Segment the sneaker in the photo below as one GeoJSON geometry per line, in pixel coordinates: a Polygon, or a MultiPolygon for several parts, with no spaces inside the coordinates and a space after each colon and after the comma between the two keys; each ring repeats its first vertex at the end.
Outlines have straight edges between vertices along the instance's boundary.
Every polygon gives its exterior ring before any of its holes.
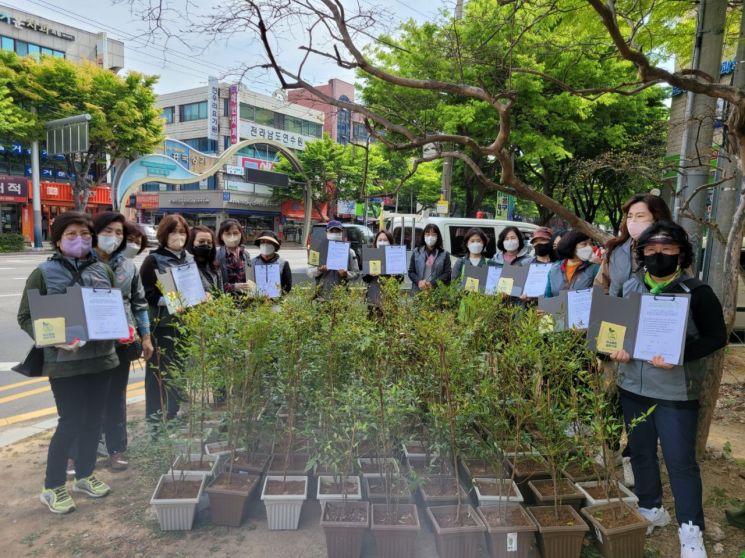
{"type": "Polygon", "coordinates": [[[75,510],[75,504],[68,491],[65,485],[52,489],[44,489],[40,495],[40,501],[46,505],[52,513],[63,514],[71,512],[75,510]]]}
{"type": "Polygon", "coordinates": [[[93,498],[99,498],[108,495],[111,489],[107,484],[97,479],[93,474],[89,476],[75,481],[72,488],[73,492],[82,492],[93,498]]]}
{"type": "Polygon", "coordinates": [[[627,487],[632,489],[635,485],[635,480],[630,458],[631,457],[622,457],[623,475],[623,484],[627,487]]]}
{"type": "Polygon", "coordinates": [[[707,558],[707,554],[704,546],[703,535],[698,526],[694,525],[690,521],[680,526],[679,531],[679,536],[681,547],[681,558],[707,558]]]}
{"type": "Polygon", "coordinates": [[[97,448],[97,455],[101,457],[107,457],[109,456],[106,445],[103,441],[99,441],[97,448]]]}
{"type": "Polygon", "coordinates": [[[647,535],[650,535],[656,527],[664,527],[670,524],[671,520],[669,513],[663,507],[647,509],[639,506],[638,510],[641,514],[650,524],[647,529],[647,535]]]}
{"type": "Polygon", "coordinates": [[[66,473],[68,477],[70,477],[74,478],[76,473],[75,467],[75,463],[73,459],[68,458],[67,463],[66,473]]]}

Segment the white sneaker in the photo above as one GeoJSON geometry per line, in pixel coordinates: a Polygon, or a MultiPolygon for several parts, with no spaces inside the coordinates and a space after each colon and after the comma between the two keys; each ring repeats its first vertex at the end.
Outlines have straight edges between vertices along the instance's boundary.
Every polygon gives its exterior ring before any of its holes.
{"type": "Polygon", "coordinates": [[[624,478],[623,483],[626,487],[631,488],[635,487],[635,480],[630,458],[631,457],[622,457],[623,475],[624,478]]]}
{"type": "Polygon", "coordinates": [[[682,525],[679,529],[679,536],[681,547],[681,558],[707,558],[707,554],[704,545],[703,535],[698,526],[694,525],[689,520],[688,524],[682,525]]]}
{"type": "Polygon", "coordinates": [[[647,529],[647,535],[650,535],[656,527],[664,527],[670,524],[671,520],[669,513],[663,507],[647,509],[639,506],[638,510],[645,519],[650,522],[650,524],[647,529]]]}

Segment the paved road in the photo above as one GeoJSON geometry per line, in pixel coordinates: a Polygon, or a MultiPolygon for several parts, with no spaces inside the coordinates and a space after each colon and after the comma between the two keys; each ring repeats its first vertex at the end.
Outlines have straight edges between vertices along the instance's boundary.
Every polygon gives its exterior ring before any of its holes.
{"type": "MultiPolygon", "coordinates": [[[[37,265],[47,259],[50,253],[27,253],[0,256],[0,434],[7,434],[11,430],[16,432],[22,429],[24,425],[56,417],[54,402],[47,378],[27,378],[9,370],[18,362],[25,356],[32,344],[30,338],[17,326],[16,315],[26,278],[37,265]]],[[[305,250],[298,248],[281,250],[282,256],[289,261],[293,272],[293,281],[297,284],[309,281],[305,273],[307,268],[305,250]]],[[[141,364],[134,368],[131,375],[128,394],[131,399],[141,397],[144,393],[144,372],[141,364]]],[[[138,257],[135,261],[139,266],[145,255],[138,257]]],[[[256,250],[250,250],[254,256],[256,250]]]]}

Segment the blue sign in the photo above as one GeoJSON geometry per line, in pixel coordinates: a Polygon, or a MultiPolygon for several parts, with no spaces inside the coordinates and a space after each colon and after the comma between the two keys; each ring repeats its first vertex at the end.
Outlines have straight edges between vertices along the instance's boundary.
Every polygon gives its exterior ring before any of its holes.
{"type": "Polygon", "coordinates": [[[227,202],[230,201],[230,192],[226,191],[224,191],[223,194],[223,201],[227,202]]]}

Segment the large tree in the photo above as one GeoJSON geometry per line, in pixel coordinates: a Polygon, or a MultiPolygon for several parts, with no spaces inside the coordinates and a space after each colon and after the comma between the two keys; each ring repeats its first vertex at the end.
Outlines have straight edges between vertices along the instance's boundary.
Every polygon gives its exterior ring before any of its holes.
{"type": "Polygon", "coordinates": [[[94,186],[105,181],[110,165],[106,165],[106,155],[111,162],[121,159],[132,159],[149,152],[163,140],[163,121],[155,104],[156,96],[153,89],[158,77],[132,72],[123,77],[90,63],[77,64],[63,59],[43,56],[39,62],[30,57],[19,58],[14,53],[2,52],[0,56],[0,67],[4,68],[6,86],[13,101],[13,109],[22,113],[28,126],[14,128],[13,136],[21,141],[44,140],[44,122],[84,113],[90,114],[89,133],[90,147],[86,152],[65,155],[68,174],[74,178],[73,187],[75,207],[79,210],[85,209],[94,186]],[[93,166],[98,166],[97,178],[91,179],[93,166]]]}

